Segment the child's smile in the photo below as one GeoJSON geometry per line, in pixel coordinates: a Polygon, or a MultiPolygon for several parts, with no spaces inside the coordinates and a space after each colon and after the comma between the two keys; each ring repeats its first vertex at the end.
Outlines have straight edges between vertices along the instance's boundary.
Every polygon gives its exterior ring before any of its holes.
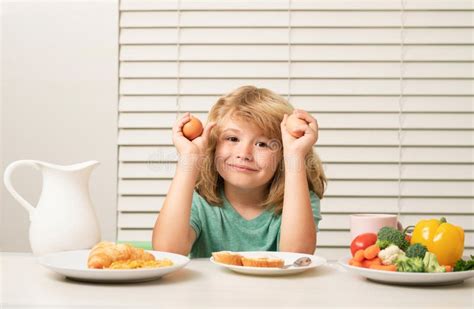
{"type": "Polygon", "coordinates": [[[239,164],[233,164],[229,163],[228,166],[231,168],[236,170],[237,171],[250,173],[259,171],[251,167],[245,165],[239,164]]]}

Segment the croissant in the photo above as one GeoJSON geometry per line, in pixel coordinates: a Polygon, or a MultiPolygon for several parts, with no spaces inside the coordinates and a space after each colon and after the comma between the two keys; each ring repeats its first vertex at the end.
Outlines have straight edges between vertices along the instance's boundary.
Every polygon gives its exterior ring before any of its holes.
{"type": "Polygon", "coordinates": [[[128,244],[116,244],[113,242],[100,242],[94,246],[91,250],[89,254],[88,261],[88,267],[96,269],[108,268],[113,262],[118,261],[137,260],[141,260],[146,261],[155,260],[155,257],[151,254],[142,250],[144,249],[134,247],[128,244]]]}

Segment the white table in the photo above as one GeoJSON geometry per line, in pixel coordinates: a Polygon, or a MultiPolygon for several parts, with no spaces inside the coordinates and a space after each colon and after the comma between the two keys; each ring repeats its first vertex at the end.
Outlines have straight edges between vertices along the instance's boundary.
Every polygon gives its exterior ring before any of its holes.
{"type": "Polygon", "coordinates": [[[13,306],[69,308],[101,307],[120,308],[147,306],[155,308],[200,307],[284,307],[288,308],[301,307],[327,307],[331,306],[350,307],[433,307],[452,308],[457,307],[474,308],[474,279],[465,280],[463,284],[434,287],[408,287],[379,284],[350,274],[333,262],[298,275],[282,277],[257,277],[238,274],[216,266],[205,259],[192,260],[184,269],[154,281],[130,284],[98,284],[78,282],[67,279],[41,266],[31,254],[23,253],[1,253],[1,304],[5,307],[13,306]]]}

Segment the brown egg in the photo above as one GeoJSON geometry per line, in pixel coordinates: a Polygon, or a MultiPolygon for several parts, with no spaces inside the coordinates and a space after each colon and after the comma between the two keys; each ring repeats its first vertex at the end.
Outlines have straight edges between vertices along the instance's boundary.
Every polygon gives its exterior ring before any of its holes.
{"type": "Polygon", "coordinates": [[[194,116],[190,116],[190,121],[185,124],[182,129],[184,136],[190,140],[192,140],[201,135],[203,131],[203,126],[200,120],[194,116]]]}
{"type": "Polygon", "coordinates": [[[289,133],[296,138],[298,138],[304,135],[304,131],[295,131],[298,127],[305,126],[309,125],[308,124],[307,122],[299,118],[294,114],[291,114],[287,119],[286,123],[286,127],[289,133]]]}

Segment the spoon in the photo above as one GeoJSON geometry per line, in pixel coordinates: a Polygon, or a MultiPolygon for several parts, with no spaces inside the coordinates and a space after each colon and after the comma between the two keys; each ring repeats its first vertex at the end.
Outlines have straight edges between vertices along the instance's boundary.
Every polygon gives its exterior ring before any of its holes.
{"type": "Polygon", "coordinates": [[[303,266],[307,266],[311,264],[312,262],[312,260],[308,257],[301,257],[296,260],[291,264],[289,264],[282,266],[282,269],[286,269],[292,266],[299,267],[303,266]]]}

